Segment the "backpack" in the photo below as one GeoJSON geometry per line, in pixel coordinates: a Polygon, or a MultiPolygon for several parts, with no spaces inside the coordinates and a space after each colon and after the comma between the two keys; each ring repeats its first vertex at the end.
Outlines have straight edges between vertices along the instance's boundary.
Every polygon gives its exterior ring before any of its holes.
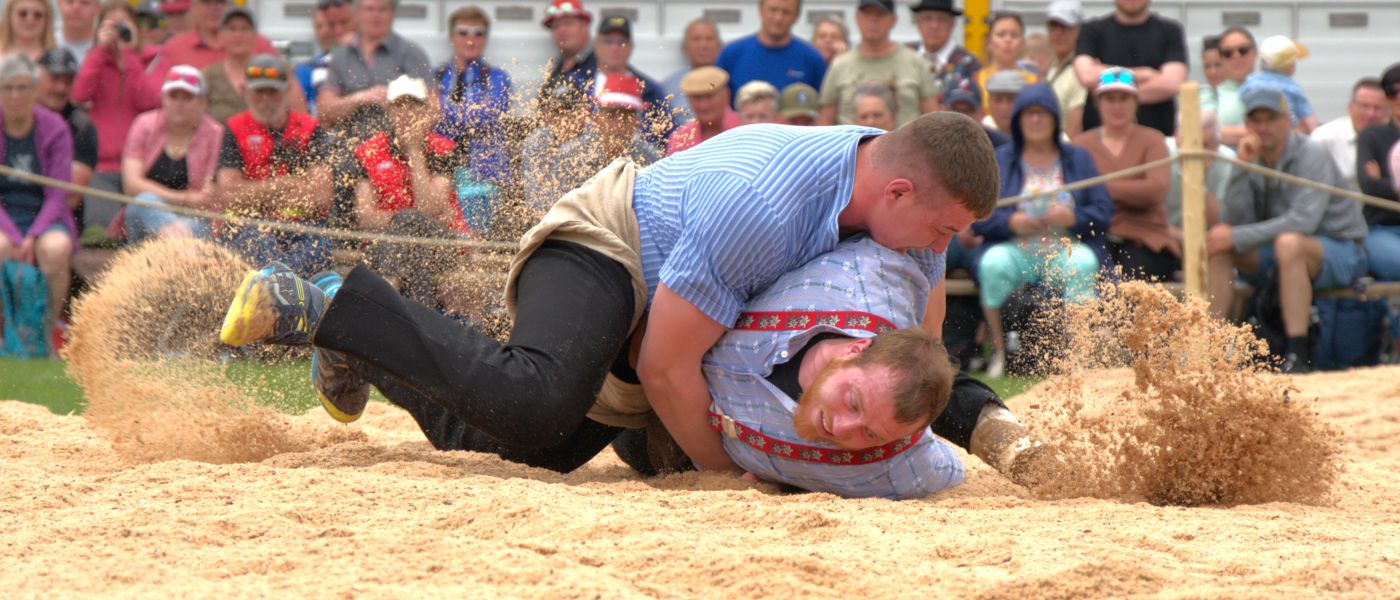
{"type": "Polygon", "coordinates": [[[46,358],[49,354],[49,343],[46,318],[48,308],[46,280],[34,265],[16,261],[5,261],[0,271],[0,302],[3,306],[3,345],[0,349],[0,356],[19,358],[46,358]]]}
{"type": "Polygon", "coordinates": [[[1312,340],[1312,357],[1313,367],[1320,370],[1335,370],[1361,366],[1373,366],[1379,363],[1382,346],[1383,330],[1390,309],[1384,299],[1368,299],[1333,297],[1314,298],[1315,334],[1312,340]]]}

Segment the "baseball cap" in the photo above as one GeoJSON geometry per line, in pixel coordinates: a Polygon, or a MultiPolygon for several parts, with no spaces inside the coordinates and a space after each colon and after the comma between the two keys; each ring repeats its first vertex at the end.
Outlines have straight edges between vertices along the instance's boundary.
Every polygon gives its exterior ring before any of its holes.
{"type": "Polygon", "coordinates": [[[201,97],[204,92],[204,81],[200,70],[190,65],[177,65],[170,69],[161,88],[161,95],[167,94],[172,91],[184,91],[201,97]]]}
{"type": "Polygon", "coordinates": [[[1135,96],[1139,94],[1132,71],[1122,67],[1113,66],[1106,69],[1100,74],[1098,84],[1094,91],[1095,96],[1111,91],[1125,92],[1135,96]]]}
{"type": "Polygon", "coordinates": [[[70,51],[62,47],[54,47],[44,52],[40,57],[37,65],[52,76],[71,76],[76,74],[78,70],[78,63],[70,51]]]}
{"type": "Polygon", "coordinates": [[[1070,27],[1077,26],[1083,22],[1083,15],[1081,6],[1079,0],[1056,0],[1049,5],[1046,15],[1046,21],[1057,22],[1070,27]]]}
{"type": "Polygon", "coordinates": [[[581,0],[552,0],[550,4],[545,11],[545,16],[541,23],[544,27],[549,28],[556,19],[563,17],[577,17],[582,19],[586,22],[591,22],[592,18],[592,14],[585,10],[581,0]]]}
{"type": "Polygon", "coordinates": [[[986,91],[990,94],[1017,94],[1029,83],[1025,77],[1018,70],[1001,70],[989,76],[986,83],[986,91]]]}
{"type": "Polygon", "coordinates": [[[252,12],[245,7],[234,5],[226,9],[222,14],[219,22],[221,27],[226,26],[232,19],[239,18],[243,18],[247,20],[252,28],[256,29],[257,25],[252,12]]]}
{"type": "Polygon", "coordinates": [[[635,110],[642,110],[646,107],[642,97],[642,85],[640,79],[628,73],[601,74],[595,99],[600,108],[629,108],[635,110]]]}
{"type": "Polygon", "coordinates": [[[162,6],[158,0],[145,0],[135,5],[135,12],[137,17],[147,17],[159,19],[163,17],[162,6]]]}
{"type": "Polygon", "coordinates": [[[280,91],[287,89],[288,69],[281,59],[271,54],[263,53],[251,58],[245,70],[246,84],[248,89],[252,90],[261,89],[274,89],[280,91]]]}
{"type": "Polygon", "coordinates": [[[880,8],[886,12],[890,13],[894,12],[895,8],[893,0],[858,0],[858,10],[870,6],[872,6],[880,8]]]}
{"type": "Polygon", "coordinates": [[[191,0],[165,0],[160,3],[160,10],[163,15],[176,15],[188,12],[191,7],[191,0]]]}
{"type": "Polygon", "coordinates": [[[910,8],[912,12],[917,13],[925,11],[940,11],[949,13],[955,16],[960,16],[964,13],[954,6],[953,0],[921,0],[910,8]]]}
{"type": "Polygon", "coordinates": [[[714,66],[703,66],[695,69],[686,74],[681,80],[679,86],[681,93],[688,95],[697,95],[711,93],[728,85],[730,75],[722,69],[714,66]]]}
{"type": "Polygon", "coordinates": [[[1271,70],[1283,70],[1294,64],[1300,59],[1309,56],[1308,48],[1296,42],[1285,36],[1272,36],[1262,40],[1259,46],[1261,62],[1263,68],[1271,70]]]}
{"type": "Polygon", "coordinates": [[[1264,109],[1279,114],[1288,114],[1288,107],[1286,97],[1279,88],[1259,86],[1247,88],[1241,96],[1241,100],[1245,107],[1247,114],[1257,109],[1264,109]]]}
{"type": "Polygon", "coordinates": [[[982,103],[981,92],[975,80],[968,78],[951,81],[943,93],[942,103],[946,106],[951,106],[958,103],[966,103],[976,108],[980,108],[982,103]]]}
{"type": "Polygon", "coordinates": [[[804,83],[794,83],[783,88],[779,101],[779,108],[781,116],[788,118],[799,116],[807,116],[813,118],[819,118],[819,97],[816,89],[804,83]]]}
{"type": "Polygon", "coordinates": [[[613,15],[605,18],[599,23],[597,34],[600,35],[611,33],[620,33],[626,36],[630,40],[632,37],[632,25],[629,19],[624,16],[618,15],[613,15]]]}
{"type": "Polygon", "coordinates": [[[421,79],[405,75],[401,75],[388,83],[386,94],[387,102],[392,104],[401,99],[411,99],[425,104],[428,99],[427,84],[421,79]]]}

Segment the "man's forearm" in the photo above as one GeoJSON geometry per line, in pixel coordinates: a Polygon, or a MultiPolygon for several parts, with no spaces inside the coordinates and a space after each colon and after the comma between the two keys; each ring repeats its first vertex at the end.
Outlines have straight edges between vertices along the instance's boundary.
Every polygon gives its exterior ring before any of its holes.
{"type": "Polygon", "coordinates": [[[652,375],[641,374],[643,388],[654,410],[672,436],[699,469],[706,470],[736,469],[735,465],[724,449],[719,433],[709,426],[708,408],[711,402],[708,389],[698,368],[685,371],[676,370],[652,375]]]}

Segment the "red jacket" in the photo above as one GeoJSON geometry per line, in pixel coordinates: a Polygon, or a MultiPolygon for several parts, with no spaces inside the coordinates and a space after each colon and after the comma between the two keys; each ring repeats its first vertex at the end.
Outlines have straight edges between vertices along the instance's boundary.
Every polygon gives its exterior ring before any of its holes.
{"type": "Polygon", "coordinates": [[[131,48],[121,49],[122,64],[119,68],[116,55],[104,46],[94,46],[87,54],[74,80],[70,93],[71,100],[76,104],[91,103],[89,115],[97,131],[99,148],[96,172],[119,173],[124,143],[137,116],[144,112],[160,108],[160,88],[163,83],[163,74],[148,73],[149,58],[144,59],[131,48]]]}
{"type": "MultiPolygon", "coordinates": [[[[274,165],[272,159],[274,148],[270,134],[255,120],[250,112],[245,111],[229,118],[227,126],[234,138],[243,162],[243,174],[250,179],[261,180],[274,176],[287,175],[289,165],[283,164],[274,165]]],[[[286,123],[281,133],[283,145],[304,153],[317,126],[316,119],[303,113],[290,112],[286,123]]]]}
{"type": "MultiPolygon", "coordinates": [[[[381,131],[357,146],[353,152],[376,194],[376,209],[388,211],[396,211],[413,208],[415,204],[407,161],[396,151],[387,133],[381,131]]],[[[456,147],[456,141],[434,133],[429,135],[425,143],[425,154],[430,158],[446,158],[456,147]]],[[[470,231],[462,217],[454,189],[450,200],[455,208],[451,230],[465,233],[470,231]]]]}

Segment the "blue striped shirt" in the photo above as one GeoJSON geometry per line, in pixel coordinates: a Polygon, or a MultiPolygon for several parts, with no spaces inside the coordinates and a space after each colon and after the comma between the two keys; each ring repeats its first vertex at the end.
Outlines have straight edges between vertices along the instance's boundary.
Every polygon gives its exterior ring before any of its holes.
{"type": "MultiPolygon", "coordinates": [[[[886,249],[864,235],[843,241],[836,249],[779,278],[744,307],[748,311],[862,311],[885,317],[898,328],[917,327],[923,315],[931,284],[943,279],[941,254],[934,261],[886,249]]],[[[832,448],[836,446],[799,439],[793,423],[796,402],[766,379],[776,366],[794,356],[817,334],[831,332],[854,337],[870,337],[875,334],[862,330],[819,325],[801,331],[729,331],[706,355],[701,366],[716,409],[736,421],[782,441],[832,448]]],[[[723,446],[736,464],[764,480],[785,483],[813,491],[827,492],[846,497],[918,498],[962,483],[965,477],[961,460],[953,448],[926,429],[918,442],[903,452],[885,460],[863,465],[836,465],[792,460],[758,450],[737,439],[722,435],[723,446]]]]}
{"type": "Polygon", "coordinates": [[[666,158],[638,174],[634,188],[634,205],[641,241],[642,265],[651,301],[660,282],[726,328],[732,325],[744,302],[779,276],[834,248],[839,240],[837,217],[850,201],[854,182],[856,149],[860,139],[881,134],[881,130],[857,127],[795,127],[776,125],[751,125],[727,131],[690,150],[666,158]]]}

